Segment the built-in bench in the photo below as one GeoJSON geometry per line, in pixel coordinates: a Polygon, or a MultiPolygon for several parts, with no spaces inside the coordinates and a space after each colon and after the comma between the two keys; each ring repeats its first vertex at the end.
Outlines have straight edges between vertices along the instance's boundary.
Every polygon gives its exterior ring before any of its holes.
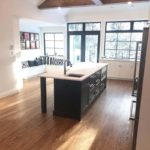
{"type": "MultiPolygon", "coordinates": [[[[51,69],[51,66],[62,66],[64,61],[63,57],[59,57],[47,56],[40,56],[40,57],[33,59],[35,60],[31,60],[23,61],[22,64],[22,75],[23,79],[27,79],[38,75],[42,73],[46,72],[46,71],[51,69]]],[[[52,67],[53,69],[55,68],[53,67],[52,67]]]]}

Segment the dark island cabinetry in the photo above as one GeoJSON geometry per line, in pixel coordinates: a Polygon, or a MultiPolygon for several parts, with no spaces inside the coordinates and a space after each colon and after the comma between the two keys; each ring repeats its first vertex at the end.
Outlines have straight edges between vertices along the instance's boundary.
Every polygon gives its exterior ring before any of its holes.
{"type": "Polygon", "coordinates": [[[94,102],[97,98],[102,92],[106,87],[107,79],[107,66],[104,67],[93,74],[84,80],[82,81],[55,79],[54,80],[54,115],[65,116],[63,117],[68,117],[80,120],[84,112],[90,107],[92,102],[94,102]]]}

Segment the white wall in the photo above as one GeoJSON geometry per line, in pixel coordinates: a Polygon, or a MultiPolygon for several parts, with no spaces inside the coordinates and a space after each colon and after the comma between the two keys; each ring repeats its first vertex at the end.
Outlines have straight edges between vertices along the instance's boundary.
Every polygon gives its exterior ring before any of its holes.
{"type": "Polygon", "coordinates": [[[37,23],[33,21],[33,22],[31,21],[30,23],[30,20],[22,19],[20,19],[20,22],[19,27],[21,32],[28,32],[39,33],[40,41],[40,48],[38,49],[33,49],[21,50],[21,61],[32,60],[33,60],[37,57],[41,56],[45,53],[44,52],[42,48],[43,47],[42,45],[42,40],[43,42],[40,32],[40,28],[35,24],[37,23]]]}
{"type": "MultiPolygon", "coordinates": [[[[76,13],[74,9],[66,18],[68,23],[69,22],[101,22],[101,29],[100,48],[100,58],[104,56],[104,50],[105,30],[105,23],[108,21],[118,21],[137,20],[148,20],[148,6],[144,6],[140,8],[139,9],[140,6],[139,5],[135,7],[130,7],[125,4],[124,7],[120,6],[121,5],[115,6],[111,6],[99,8],[100,7],[95,7],[95,9],[94,13],[90,7],[85,10],[84,13],[80,7],[76,13]]],[[[120,61],[114,60],[116,61],[106,60],[102,62],[105,62],[109,64],[108,73],[108,77],[110,78],[121,79],[125,79],[129,80],[133,79],[134,65],[135,64],[131,61],[120,61]]]]}
{"type": "Polygon", "coordinates": [[[21,88],[22,88],[22,79],[21,79],[19,74],[21,69],[21,62],[20,57],[21,49],[20,51],[19,28],[19,19],[23,17],[24,18],[30,18],[34,19],[43,20],[49,22],[50,22],[52,18],[56,20],[52,22],[54,23],[58,23],[62,21],[63,23],[64,19],[65,18],[60,19],[56,19],[54,18],[57,16],[47,14],[47,15],[38,9],[36,5],[38,1],[39,0],[24,0],[26,1],[20,0],[6,0],[1,2],[0,9],[0,17],[1,21],[0,26],[0,53],[1,51],[0,60],[0,97],[15,93],[21,88]]]}
{"type": "Polygon", "coordinates": [[[13,93],[21,87],[22,83],[20,78],[16,78],[19,76],[19,71],[20,67],[18,61],[20,60],[16,56],[15,54],[19,52],[19,45],[17,40],[18,38],[18,23],[13,15],[13,10],[12,8],[13,2],[7,0],[2,2],[4,3],[0,5],[0,19],[2,20],[0,24],[0,53],[1,51],[0,60],[0,97],[8,95],[7,94],[7,92],[12,93],[13,93]],[[15,72],[16,68],[18,68],[18,73],[15,72]]]}

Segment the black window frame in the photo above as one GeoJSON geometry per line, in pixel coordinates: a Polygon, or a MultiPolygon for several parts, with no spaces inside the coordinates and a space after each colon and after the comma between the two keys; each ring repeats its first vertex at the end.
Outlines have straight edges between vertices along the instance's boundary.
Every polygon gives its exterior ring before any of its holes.
{"type": "MultiPolygon", "coordinates": [[[[107,21],[105,24],[105,30],[104,45],[104,58],[109,59],[121,60],[119,59],[124,60],[132,60],[136,58],[131,58],[130,56],[130,52],[135,50],[131,50],[131,48],[127,51],[129,51],[129,57],[127,58],[117,58],[117,46],[116,49],[111,49],[114,50],[116,51],[115,55],[115,59],[114,57],[107,58],[106,55],[106,42],[110,42],[108,41],[106,41],[106,34],[109,33],[117,33],[117,37],[118,35],[118,33],[129,33],[131,34],[130,36],[133,34],[131,33],[142,33],[143,35],[143,30],[135,30],[134,27],[134,23],[137,22],[148,22],[148,20],[132,20],[128,21],[107,21]],[[123,22],[127,23],[125,22],[130,22],[130,30],[108,30],[107,32],[107,24],[110,23],[125,23],[123,22]]],[[[128,40],[129,43],[130,41],[130,45],[131,47],[131,43],[134,42],[142,42],[140,41],[131,41],[131,40],[131,36],[130,38],[129,42],[128,40]]],[[[119,42],[117,38],[117,42],[116,40],[117,44],[119,42]]],[[[126,40],[121,42],[127,42],[126,40]]],[[[121,49],[124,50],[126,49],[121,49]]]]}
{"type": "MultiPolygon", "coordinates": [[[[63,41],[63,44],[65,42],[63,38],[63,40],[55,40],[55,35],[58,34],[62,34],[64,37],[64,33],[62,32],[45,32],[43,33],[44,37],[43,40],[44,38],[44,55],[46,56],[47,55],[46,52],[46,41],[50,41],[51,40],[46,40],[45,38],[45,34],[53,34],[54,36],[54,55],[48,55],[51,56],[56,56],[56,50],[57,49],[63,49],[64,50],[64,45],[63,48],[59,48],[55,47],[55,41],[63,41]]],[[[64,56],[65,55],[65,52],[64,53],[64,55],[57,55],[58,56],[64,56]]]]}
{"type": "Polygon", "coordinates": [[[81,50],[82,48],[81,55],[81,62],[85,62],[85,38],[86,35],[98,35],[98,44],[97,57],[97,61],[98,63],[100,56],[99,58],[100,50],[100,45],[101,29],[101,22],[69,22],[71,23],[67,23],[67,59],[70,59],[70,51],[69,46],[70,48],[69,36],[72,35],[81,35],[81,43],[84,43],[84,44],[81,44],[81,50]],[[100,23],[100,30],[94,31],[96,30],[86,31],[85,29],[85,25],[88,23],[100,23]],[[82,24],[83,26],[83,30],[81,31],[69,31],[69,25],[72,24],[82,24]]]}

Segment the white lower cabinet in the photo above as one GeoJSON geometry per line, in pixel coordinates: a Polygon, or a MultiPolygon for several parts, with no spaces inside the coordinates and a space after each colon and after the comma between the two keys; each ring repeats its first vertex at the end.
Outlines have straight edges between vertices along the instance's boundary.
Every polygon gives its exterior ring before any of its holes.
{"type": "Polygon", "coordinates": [[[108,78],[117,79],[132,80],[133,80],[134,68],[134,61],[125,61],[109,60],[102,60],[99,62],[103,62],[108,63],[108,78]]]}

